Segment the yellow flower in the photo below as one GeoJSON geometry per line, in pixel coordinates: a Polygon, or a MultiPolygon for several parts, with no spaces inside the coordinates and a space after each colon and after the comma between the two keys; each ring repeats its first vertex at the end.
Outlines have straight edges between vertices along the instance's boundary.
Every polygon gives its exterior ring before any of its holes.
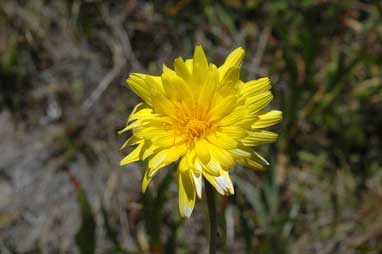
{"type": "Polygon", "coordinates": [[[148,165],[142,182],[142,191],[144,192],[152,178],[158,170],[178,160],[177,178],[179,190],[179,208],[181,216],[189,217],[194,207],[196,196],[202,197],[202,176],[213,185],[218,193],[225,195],[231,195],[235,192],[229,174],[229,169],[238,163],[248,167],[262,169],[269,165],[267,161],[252,149],[253,146],[274,142],[277,138],[278,134],[262,129],[280,122],[283,114],[279,111],[264,111],[264,107],[274,98],[270,91],[271,86],[269,78],[262,78],[246,82],[240,81],[240,66],[245,53],[242,48],[238,48],[229,55],[223,65],[218,68],[213,64],[208,62],[201,46],[196,46],[193,58],[185,61],[180,57],[174,60],[174,71],[164,65],[162,76],[155,76],[138,73],[131,73],[127,81],[131,89],[144,101],[136,105],[127,121],[127,125],[120,133],[132,130],[132,135],[121,148],[131,145],[136,145],[135,149],[119,163],[123,165],[140,160],[148,160],[148,165]]]}

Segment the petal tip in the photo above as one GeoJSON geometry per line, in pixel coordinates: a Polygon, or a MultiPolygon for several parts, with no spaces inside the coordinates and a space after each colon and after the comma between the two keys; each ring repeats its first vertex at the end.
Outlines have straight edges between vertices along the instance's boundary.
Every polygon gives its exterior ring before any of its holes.
{"type": "Polygon", "coordinates": [[[192,214],[193,208],[187,207],[189,206],[185,206],[184,205],[183,210],[184,217],[189,218],[190,218],[191,214],[192,214]]]}

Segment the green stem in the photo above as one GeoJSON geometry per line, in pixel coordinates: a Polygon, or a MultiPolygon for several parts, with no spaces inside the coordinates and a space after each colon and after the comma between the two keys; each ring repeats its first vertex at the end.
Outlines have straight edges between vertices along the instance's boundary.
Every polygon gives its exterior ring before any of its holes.
{"type": "Polygon", "coordinates": [[[205,181],[206,196],[208,207],[209,218],[210,226],[210,234],[209,249],[209,253],[211,254],[215,254],[216,252],[217,232],[217,221],[216,206],[215,195],[215,191],[212,185],[207,181],[205,181]]]}

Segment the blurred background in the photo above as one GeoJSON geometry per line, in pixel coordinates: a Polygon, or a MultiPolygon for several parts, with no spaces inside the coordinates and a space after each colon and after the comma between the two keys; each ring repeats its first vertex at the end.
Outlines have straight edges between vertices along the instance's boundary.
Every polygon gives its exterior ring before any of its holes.
{"type": "Polygon", "coordinates": [[[210,61],[220,66],[228,53],[240,45],[248,51],[242,67],[242,80],[248,80],[266,76],[271,77],[275,99],[270,107],[284,111],[284,121],[273,129],[282,135],[277,143],[257,148],[272,164],[268,171],[254,171],[238,167],[231,170],[236,192],[233,197],[218,197],[219,253],[247,253],[276,254],[291,253],[346,254],[382,254],[382,73],[382,42],[381,1],[337,1],[315,0],[292,1],[228,0],[215,1],[169,0],[140,1],[128,0],[105,1],[95,0],[1,0],[0,5],[0,253],[77,253],[81,254],[176,253],[208,253],[208,218],[205,200],[198,201],[190,220],[181,220],[178,213],[177,192],[174,167],[170,167],[157,176],[144,196],[139,192],[144,165],[137,163],[121,168],[118,161],[128,152],[118,150],[127,137],[115,134],[123,127],[132,107],[140,100],[124,84],[130,72],[143,72],[160,75],[163,62],[172,68],[173,59],[179,56],[190,59],[195,44],[202,44],[210,61]]]}

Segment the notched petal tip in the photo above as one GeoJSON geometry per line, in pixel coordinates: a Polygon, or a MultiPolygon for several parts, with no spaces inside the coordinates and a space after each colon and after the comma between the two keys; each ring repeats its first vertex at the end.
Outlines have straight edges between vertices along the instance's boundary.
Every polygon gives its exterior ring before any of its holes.
{"type": "Polygon", "coordinates": [[[282,119],[282,112],[277,110],[273,110],[260,115],[259,114],[257,119],[251,126],[251,128],[255,129],[259,129],[264,128],[280,123],[282,119]]]}
{"type": "Polygon", "coordinates": [[[135,79],[142,79],[142,76],[146,74],[138,73],[130,73],[127,79],[126,78],[126,83],[129,87],[131,84],[129,83],[134,82],[135,79]]]}
{"type": "Polygon", "coordinates": [[[245,48],[239,47],[235,49],[231,54],[236,56],[238,58],[242,60],[245,55],[246,51],[243,49],[245,48]]]}
{"type": "Polygon", "coordinates": [[[240,66],[241,63],[245,55],[245,50],[241,47],[239,47],[237,48],[229,54],[226,60],[226,62],[228,62],[236,66],[240,66]]]}
{"type": "Polygon", "coordinates": [[[276,114],[276,111],[279,116],[280,122],[283,118],[283,112],[278,110],[273,110],[276,114]]]}
{"type": "Polygon", "coordinates": [[[216,177],[215,178],[217,183],[220,187],[220,188],[224,190],[224,195],[229,196],[234,194],[234,188],[231,180],[228,174],[228,173],[224,172],[226,173],[222,173],[220,176],[216,177]]]}
{"type": "Polygon", "coordinates": [[[194,49],[194,51],[199,50],[200,50],[204,51],[203,46],[201,44],[197,44],[194,49]]]}
{"type": "Polygon", "coordinates": [[[203,47],[199,44],[200,45],[196,45],[194,49],[194,54],[193,56],[195,60],[195,57],[202,56],[204,59],[205,57],[205,53],[203,47]]]}
{"type": "Polygon", "coordinates": [[[219,70],[220,78],[223,79],[229,69],[234,68],[240,68],[242,62],[245,54],[245,50],[243,48],[239,47],[240,48],[237,48],[228,55],[223,65],[219,67],[219,70]]]}

